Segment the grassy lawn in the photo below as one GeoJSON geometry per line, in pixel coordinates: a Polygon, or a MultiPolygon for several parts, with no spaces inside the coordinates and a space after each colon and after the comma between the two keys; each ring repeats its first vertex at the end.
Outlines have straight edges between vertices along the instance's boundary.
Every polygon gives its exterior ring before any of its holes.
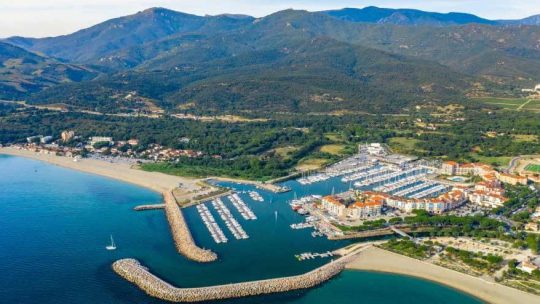
{"type": "Polygon", "coordinates": [[[535,111],[540,111],[540,100],[532,100],[521,109],[523,110],[535,111]]]}
{"type": "Polygon", "coordinates": [[[409,153],[413,151],[418,151],[419,149],[415,146],[420,140],[412,138],[400,137],[394,137],[389,140],[389,143],[390,147],[395,151],[393,152],[402,153],[409,153]]]}
{"type": "Polygon", "coordinates": [[[527,171],[533,172],[540,173],[540,165],[534,164],[530,164],[526,166],[525,169],[527,171]]]}
{"type": "Polygon", "coordinates": [[[517,134],[512,136],[515,141],[520,142],[532,142],[537,140],[539,138],[535,135],[519,134],[517,134]]]}
{"type": "Polygon", "coordinates": [[[337,133],[325,133],[324,136],[327,139],[331,141],[338,142],[342,140],[342,138],[341,134],[337,133]]]}
{"type": "Polygon", "coordinates": [[[474,100],[484,103],[500,107],[504,109],[515,110],[516,110],[523,104],[525,103],[530,99],[526,98],[503,98],[487,97],[485,98],[475,98],[474,100]]]}
{"type": "Polygon", "coordinates": [[[497,157],[489,157],[483,156],[476,154],[472,154],[472,157],[476,159],[479,162],[485,163],[490,165],[494,164],[497,166],[507,166],[512,158],[512,157],[505,156],[497,157]]]}
{"type": "Polygon", "coordinates": [[[339,144],[328,144],[330,145],[325,145],[321,147],[320,148],[320,152],[327,153],[334,155],[342,155],[345,147],[345,145],[339,144]]]}
{"type": "Polygon", "coordinates": [[[318,169],[324,166],[328,161],[328,159],[318,158],[308,158],[310,159],[305,159],[299,162],[297,166],[296,167],[297,170],[301,171],[318,169]]]}
{"type": "Polygon", "coordinates": [[[281,147],[277,148],[274,150],[276,154],[280,156],[281,158],[286,159],[290,158],[290,155],[299,149],[299,147],[293,146],[284,146],[286,147],[281,147]]]}

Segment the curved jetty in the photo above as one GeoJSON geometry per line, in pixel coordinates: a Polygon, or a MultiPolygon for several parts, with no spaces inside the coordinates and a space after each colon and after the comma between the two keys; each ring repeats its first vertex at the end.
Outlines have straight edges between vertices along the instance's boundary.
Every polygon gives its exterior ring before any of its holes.
{"type": "Polygon", "coordinates": [[[113,263],[112,267],[115,272],[127,280],[135,284],[149,295],[164,300],[174,302],[196,302],[227,299],[283,292],[314,287],[330,279],[340,273],[345,267],[350,262],[355,258],[356,254],[351,254],[329,263],[321,267],[301,275],[270,279],[213,286],[192,288],[182,288],[176,287],[164,281],[153,274],[149,270],[134,259],[122,259],[113,263]]]}
{"type": "Polygon", "coordinates": [[[163,192],[164,198],[166,215],[168,220],[176,247],[179,253],[192,260],[198,262],[211,262],[217,260],[217,255],[213,252],[209,250],[203,249],[197,246],[194,241],[188,227],[181,210],[177,204],[176,200],[171,192],[163,192]]]}

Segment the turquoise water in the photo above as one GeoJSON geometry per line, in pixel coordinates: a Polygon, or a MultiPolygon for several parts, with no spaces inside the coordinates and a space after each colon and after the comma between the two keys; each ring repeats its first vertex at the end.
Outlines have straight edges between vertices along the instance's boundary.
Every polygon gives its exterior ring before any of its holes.
{"type": "MultiPolygon", "coordinates": [[[[294,194],[303,195],[308,191],[323,194],[342,190],[347,186],[334,181],[301,189],[293,182],[288,182],[296,191],[278,195],[261,192],[267,202],[261,203],[251,201],[247,195],[241,195],[259,217],[257,221],[244,221],[226,199],[225,202],[250,236],[249,240],[236,240],[224,229],[230,240],[228,244],[215,244],[207,231],[194,208],[186,209],[185,214],[197,243],[218,253],[220,261],[209,264],[198,264],[187,260],[176,253],[164,214],[161,210],[136,212],[131,209],[138,204],[158,203],[161,199],[158,194],[138,187],[113,180],[70,170],[27,159],[0,155],[0,274],[0,303],[159,303],[114,274],[110,267],[111,263],[120,258],[132,257],[138,259],[155,273],[178,286],[201,286],[303,273],[328,261],[324,259],[297,262],[293,254],[309,251],[320,252],[346,246],[347,242],[331,242],[322,238],[311,238],[309,230],[290,230],[289,224],[302,221],[300,216],[291,211],[286,203],[294,194]],[[113,234],[118,247],[116,251],[111,252],[104,249],[109,241],[109,234],[113,234]]],[[[426,302],[437,303],[479,303],[474,298],[433,283],[406,277],[376,273],[348,271],[321,287],[312,290],[230,301],[224,303],[390,303],[426,302]]],[[[226,184],[246,191],[251,187],[226,184]]]]}

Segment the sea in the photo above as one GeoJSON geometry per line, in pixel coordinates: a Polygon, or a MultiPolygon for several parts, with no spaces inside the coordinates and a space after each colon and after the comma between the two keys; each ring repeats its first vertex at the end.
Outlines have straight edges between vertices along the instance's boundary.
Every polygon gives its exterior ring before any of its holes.
{"type": "MultiPolygon", "coordinates": [[[[220,259],[214,263],[200,264],[187,260],[176,252],[163,210],[134,211],[133,207],[143,204],[161,203],[161,195],[143,188],[111,179],[72,170],[25,158],[0,155],[0,303],[165,303],[147,295],[112,271],[111,264],[120,258],[136,258],[158,276],[179,287],[194,287],[301,274],[329,262],[331,257],[299,261],[294,256],[304,252],[324,252],[348,245],[349,241],[330,241],[321,237],[312,237],[310,229],[292,230],[289,224],[303,222],[303,217],[292,211],[287,202],[296,196],[336,193],[349,187],[334,179],[318,184],[303,186],[294,181],[285,182],[293,191],[281,194],[257,190],[264,198],[265,202],[254,202],[244,191],[253,190],[252,186],[229,183],[221,184],[241,191],[240,195],[259,218],[254,221],[245,221],[228,200],[223,200],[250,237],[246,240],[235,240],[212,207],[208,206],[228,238],[228,243],[216,245],[194,207],[184,209],[185,215],[197,244],[216,252],[220,259]],[[117,248],[114,252],[105,250],[113,235],[117,248]]],[[[316,288],[273,295],[223,301],[218,303],[463,303],[482,303],[478,299],[443,285],[412,277],[382,273],[347,270],[332,280],[316,288]]]]}

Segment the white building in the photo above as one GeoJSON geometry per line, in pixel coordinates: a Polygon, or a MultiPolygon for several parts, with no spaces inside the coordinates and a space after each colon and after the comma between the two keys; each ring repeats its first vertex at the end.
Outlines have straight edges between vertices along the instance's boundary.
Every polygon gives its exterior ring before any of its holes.
{"type": "Polygon", "coordinates": [[[99,142],[106,142],[113,143],[113,141],[112,137],[94,136],[95,137],[90,137],[90,139],[89,144],[93,146],[95,144],[99,142]]]}

